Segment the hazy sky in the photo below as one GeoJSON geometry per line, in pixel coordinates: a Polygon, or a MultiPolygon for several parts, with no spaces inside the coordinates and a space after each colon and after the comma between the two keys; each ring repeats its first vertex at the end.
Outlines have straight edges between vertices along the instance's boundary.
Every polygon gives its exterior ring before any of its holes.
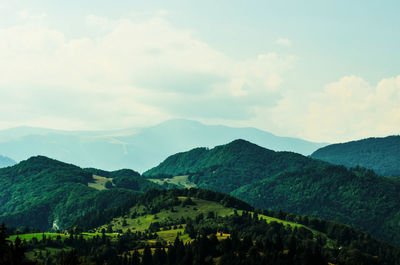
{"type": "Polygon", "coordinates": [[[207,1],[170,0],[150,1],[88,1],[26,0],[0,1],[0,129],[21,125],[25,125],[65,129],[111,129],[151,125],[172,118],[194,119],[210,124],[257,127],[278,135],[299,137],[315,141],[331,142],[400,133],[400,5],[398,1],[375,1],[370,0],[334,1],[313,0],[305,1],[207,1]]]}

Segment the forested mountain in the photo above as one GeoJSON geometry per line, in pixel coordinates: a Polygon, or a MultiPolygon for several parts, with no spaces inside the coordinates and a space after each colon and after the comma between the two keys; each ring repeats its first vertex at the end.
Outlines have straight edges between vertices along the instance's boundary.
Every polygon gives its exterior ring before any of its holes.
{"type": "Polygon", "coordinates": [[[168,158],[157,167],[145,172],[144,175],[150,177],[174,175],[189,175],[189,180],[199,187],[229,193],[259,208],[279,210],[336,221],[351,225],[368,232],[381,239],[400,245],[400,182],[394,179],[376,175],[373,171],[361,168],[349,169],[306,157],[298,154],[287,152],[274,152],[243,140],[237,140],[225,145],[219,146],[212,149],[200,148],[174,155],[168,158]]]}
{"type": "MultiPolygon", "coordinates": [[[[280,265],[284,264],[301,265],[319,265],[338,264],[343,265],[368,264],[395,265],[400,264],[400,250],[346,225],[303,216],[255,209],[246,203],[228,195],[207,190],[193,189],[174,189],[159,191],[153,190],[131,200],[129,204],[110,210],[88,213],[76,222],[75,226],[69,229],[69,235],[53,233],[12,235],[8,238],[10,243],[0,245],[2,249],[8,251],[12,257],[21,261],[24,257],[21,253],[26,250],[26,260],[40,264],[67,264],[154,265],[191,264],[220,265],[280,265]]],[[[0,231],[0,244],[4,241],[4,227],[0,231]]]]}
{"type": "Polygon", "coordinates": [[[127,129],[110,131],[63,131],[39,128],[21,127],[0,131],[0,149],[4,155],[10,156],[18,161],[24,160],[32,156],[42,155],[84,167],[94,167],[109,170],[114,170],[122,168],[132,168],[136,170],[143,171],[155,166],[170,155],[175,153],[184,151],[201,146],[212,147],[229,142],[238,138],[243,138],[274,150],[294,151],[308,155],[325,144],[314,143],[295,138],[279,137],[267,132],[252,128],[235,128],[224,126],[215,126],[205,125],[199,122],[187,120],[171,120],[151,127],[127,129]]]}
{"type": "Polygon", "coordinates": [[[359,166],[374,170],[378,174],[389,176],[400,176],[400,136],[390,136],[382,138],[371,138],[343,143],[330,145],[319,149],[312,154],[311,157],[329,162],[334,164],[343,165],[347,167],[352,167],[359,166]]]}
{"type": "Polygon", "coordinates": [[[0,168],[6,167],[10,166],[15,165],[16,162],[12,159],[8,157],[0,155],[0,168]]]}
{"type": "Polygon", "coordinates": [[[124,170],[113,172],[100,171],[92,169],[85,170],[78,167],[41,156],[37,156],[21,162],[14,166],[0,169],[0,223],[4,222],[10,226],[26,226],[46,230],[53,229],[61,229],[69,226],[80,216],[91,210],[112,208],[122,204],[139,193],[151,189],[163,187],[146,180],[137,173],[131,170],[124,170]]]}

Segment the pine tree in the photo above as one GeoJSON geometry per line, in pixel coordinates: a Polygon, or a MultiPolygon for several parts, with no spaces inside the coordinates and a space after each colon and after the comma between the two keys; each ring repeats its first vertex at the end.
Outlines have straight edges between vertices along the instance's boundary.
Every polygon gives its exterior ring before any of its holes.
{"type": "Polygon", "coordinates": [[[150,247],[147,244],[144,249],[142,260],[142,265],[153,265],[152,255],[150,247]]]}

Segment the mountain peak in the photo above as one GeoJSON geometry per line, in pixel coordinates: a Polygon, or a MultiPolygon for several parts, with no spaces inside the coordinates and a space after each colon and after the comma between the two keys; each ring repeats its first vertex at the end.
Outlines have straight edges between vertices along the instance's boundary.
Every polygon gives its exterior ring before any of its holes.
{"type": "Polygon", "coordinates": [[[68,164],[42,155],[36,155],[38,156],[33,156],[22,162],[29,163],[33,163],[56,164],[61,164],[68,165],[68,164]]]}
{"type": "Polygon", "coordinates": [[[234,146],[251,147],[256,147],[263,148],[259,146],[258,145],[246,140],[242,139],[236,139],[231,142],[225,145],[228,146],[234,146]]]}
{"type": "Polygon", "coordinates": [[[33,156],[26,160],[22,161],[19,163],[13,166],[13,168],[17,169],[18,173],[18,174],[22,174],[29,173],[29,174],[42,172],[42,171],[51,169],[52,170],[80,170],[80,168],[74,165],[65,163],[48,157],[41,155],[37,155],[39,156],[33,156]]]}

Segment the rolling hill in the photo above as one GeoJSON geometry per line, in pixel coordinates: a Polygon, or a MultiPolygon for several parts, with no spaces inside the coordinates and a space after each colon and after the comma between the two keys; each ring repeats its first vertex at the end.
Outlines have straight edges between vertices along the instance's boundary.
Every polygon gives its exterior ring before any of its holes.
{"type": "Polygon", "coordinates": [[[325,144],[308,142],[300,139],[276,136],[270,133],[253,128],[235,128],[224,126],[215,126],[205,125],[199,122],[187,120],[170,120],[154,126],[148,127],[109,131],[63,131],[39,128],[21,127],[0,131],[0,149],[2,153],[18,161],[24,160],[32,156],[41,155],[53,158],[83,167],[94,167],[109,170],[114,170],[122,168],[132,168],[141,172],[155,166],[172,154],[201,146],[212,147],[240,138],[246,139],[268,148],[276,150],[294,151],[308,155],[325,144]]]}
{"type": "Polygon", "coordinates": [[[0,222],[6,223],[10,226],[27,226],[44,230],[55,229],[63,229],[69,226],[79,217],[92,210],[113,208],[119,206],[140,193],[155,188],[161,189],[162,187],[144,179],[138,173],[131,170],[124,170],[109,172],[92,169],[82,169],[78,167],[41,156],[36,156],[11,167],[0,169],[0,222]]]}
{"type": "Polygon", "coordinates": [[[148,178],[168,178],[179,175],[186,175],[188,179],[198,187],[228,193],[249,203],[257,208],[279,210],[336,221],[350,225],[370,233],[378,238],[383,239],[398,245],[400,244],[400,182],[394,179],[380,176],[369,170],[361,168],[351,170],[290,152],[275,152],[243,140],[236,140],[228,144],[216,147],[212,149],[200,148],[171,156],[158,166],[144,173],[148,178]]]}
{"type": "Polygon", "coordinates": [[[128,204],[110,211],[105,211],[99,216],[97,212],[88,213],[78,220],[69,235],[53,233],[11,235],[9,241],[17,242],[17,237],[25,240],[26,255],[30,260],[44,264],[48,263],[59,264],[91,264],[187,264],[245,265],[250,264],[276,265],[281,264],[299,264],[317,265],[340,264],[346,265],[361,264],[370,264],[395,265],[399,264],[400,250],[346,225],[305,216],[255,209],[246,203],[228,195],[207,190],[195,189],[174,189],[170,190],[154,190],[137,197],[128,204]]]}
{"type": "Polygon", "coordinates": [[[343,165],[347,167],[354,167],[359,166],[374,170],[378,174],[390,176],[400,176],[400,136],[390,136],[382,138],[371,138],[344,143],[329,145],[319,149],[312,154],[311,157],[332,163],[333,164],[343,165]]]}

